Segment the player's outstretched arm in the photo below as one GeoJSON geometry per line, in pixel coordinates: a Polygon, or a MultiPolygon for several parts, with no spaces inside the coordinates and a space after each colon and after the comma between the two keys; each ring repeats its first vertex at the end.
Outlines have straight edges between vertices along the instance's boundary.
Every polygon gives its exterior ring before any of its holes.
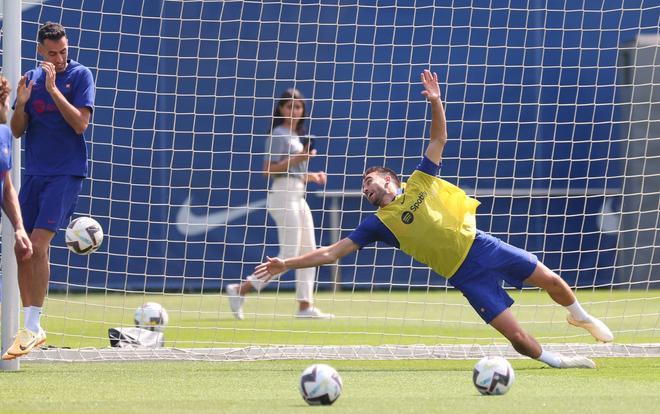
{"type": "Polygon", "coordinates": [[[430,141],[425,154],[430,160],[436,164],[440,164],[444,147],[447,141],[447,136],[446,119],[443,105],[441,99],[441,95],[438,80],[437,73],[432,73],[428,70],[424,70],[421,76],[422,83],[425,89],[421,92],[431,104],[432,117],[431,128],[430,141]]]}
{"type": "Polygon", "coordinates": [[[347,237],[333,244],[333,245],[322,247],[301,256],[285,259],[267,257],[267,261],[257,266],[254,275],[260,279],[267,281],[275,276],[292,269],[315,267],[325,264],[332,263],[336,261],[340,258],[358,250],[360,247],[347,237]]]}

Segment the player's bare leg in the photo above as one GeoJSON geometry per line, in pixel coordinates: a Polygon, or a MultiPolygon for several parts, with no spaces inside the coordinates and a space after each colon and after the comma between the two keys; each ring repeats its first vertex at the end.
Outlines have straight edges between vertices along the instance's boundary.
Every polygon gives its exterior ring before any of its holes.
{"type": "Polygon", "coordinates": [[[25,355],[35,348],[46,343],[46,334],[40,325],[40,316],[47,291],[50,274],[49,257],[49,245],[55,233],[44,229],[35,229],[30,235],[33,247],[33,254],[30,259],[18,261],[19,286],[24,312],[25,328],[18,331],[12,344],[2,356],[3,360],[8,360],[25,355]]]}
{"type": "Polygon", "coordinates": [[[610,342],[614,339],[611,331],[603,322],[587,313],[582,307],[567,283],[542,263],[539,262],[536,268],[530,277],[524,282],[541,288],[547,291],[551,298],[557,303],[565,307],[569,312],[566,320],[572,325],[586,329],[597,340],[603,342],[610,342]]]}
{"type": "Polygon", "coordinates": [[[40,329],[39,319],[47,291],[50,276],[49,253],[50,244],[53,237],[54,233],[48,230],[42,229],[34,229],[30,235],[30,237],[33,247],[33,255],[28,260],[18,260],[18,279],[21,298],[23,307],[25,311],[25,326],[34,333],[38,333],[40,329]]]}
{"type": "Polygon", "coordinates": [[[530,277],[525,280],[525,283],[544,289],[555,302],[566,307],[576,302],[576,297],[566,282],[555,273],[548,268],[543,263],[539,262],[536,268],[530,277]]]}
{"type": "Polygon", "coordinates": [[[41,229],[34,229],[31,235],[31,239],[33,246],[33,254],[30,260],[32,269],[31,282],[29,293],[31,306],[42,307],[47,291],[50,275],[49,250],[51,241],[55,234],[49,230],[41,229]]]}
{"type": "Polygon", "coordinates": [[[491,321],[490,325],[507,338],[515,350],[521,354],[529,357],[535,359],[539,358],[542,352],[541,346],[534,337],[528,334],[520,325],[515,317],[509,309],[506,309],[491,321]]]}
{"type": "Polygon", "coordinates": [[[31,296],[33,277],[33,267],[32,263],[34,256],[36,253],[36,247],[33,242],[33,256],[27,259],[17,260],[18,282],[22,306],[25,307],[31,306],[31,296]]]}
{"type": "Polygon", "coordinates": [[[550,366],[556,368],[595,368],[595,363],[588,358],[581,356],[566,356],[556,353],[544,350],[535,338],[526,332],[508,308],[491,321],[489,324],[497,330],[510,341],[514,349],[521,354],[545,363],[550,366]]]}

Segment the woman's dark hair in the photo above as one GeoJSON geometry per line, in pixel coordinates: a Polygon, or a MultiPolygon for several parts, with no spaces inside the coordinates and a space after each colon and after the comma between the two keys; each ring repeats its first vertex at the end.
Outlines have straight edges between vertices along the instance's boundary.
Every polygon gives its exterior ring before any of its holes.
{"type": "Polygon", "coordinates": [[[50,21],[43,24],[40,28],[38,32],[38,42],[43,45],[45,39],[56,41],[67,35],[63,26],[57,23],[51,22],[50,21]]]}
{"type": "Polygon", "coordinates": [[[289,101],[294,100],[300,100],[303,104],[303,112],[300,120],[296,128],[296,134],[300,136],[306,135],[307,132],[304,126],[307,114],[306,108],[305,97],[297,89],[291,88],[285,91],[280,97],[274,110],[273,117],[273,122],[271,132],[278,126],[283,124],[284,120],[281,113],[280,108],[289,101]]]}

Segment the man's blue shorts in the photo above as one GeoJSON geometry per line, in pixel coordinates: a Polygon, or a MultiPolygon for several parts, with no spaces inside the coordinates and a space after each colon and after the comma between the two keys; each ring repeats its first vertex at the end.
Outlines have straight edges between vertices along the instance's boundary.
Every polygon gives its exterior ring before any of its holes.
{"type": "Polygon", "coordinates": [[[84,178],[76,176],[43,176],[34,175],[25,176],[20,189],[19,199],[24,225],[26,232],[30,233],[36,228],[45,229],[55,233],[61,228],[66,226],[75,208],[84,178]]]}
{"type": "Polygon", "coordinates": [[[515,247],[481,231],[477,231],[476,237],[466,258],[454,275],[448,279],[449,283],[461,291],[478,314],[486,323],[490,323],[493,319],[513,304],[513,300],[502,287],[502,280],[517,288],[522,288],[524,280],[531,276],[538,263],[538,257],[522,249],[515,247]]]}

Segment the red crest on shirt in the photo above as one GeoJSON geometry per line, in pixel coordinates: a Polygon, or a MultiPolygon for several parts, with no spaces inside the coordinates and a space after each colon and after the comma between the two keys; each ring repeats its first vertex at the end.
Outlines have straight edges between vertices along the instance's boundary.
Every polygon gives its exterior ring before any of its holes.
{"type": "Polygon", "coordinates": [[[39,113],[43,113],[46,109],[46,105],[45,101],[41,100],[35,100],[33,103],[33,107],[36,112],[39,113]]]}

